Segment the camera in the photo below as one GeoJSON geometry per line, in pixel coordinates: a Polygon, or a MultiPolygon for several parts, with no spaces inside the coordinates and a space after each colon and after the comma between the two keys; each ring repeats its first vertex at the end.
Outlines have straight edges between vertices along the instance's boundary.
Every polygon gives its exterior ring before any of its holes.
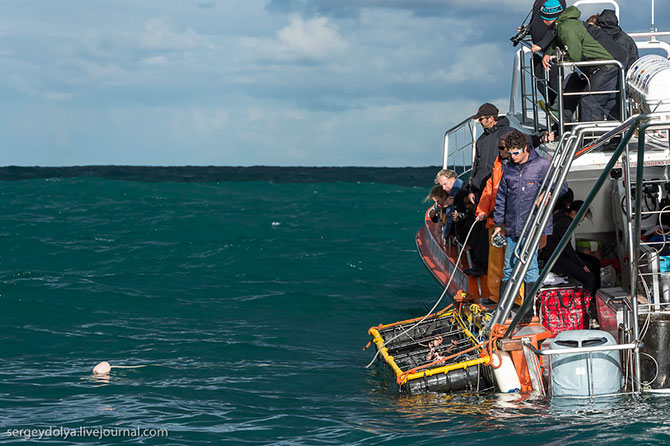
{"type": "Polygon", "coordinates": [[[494,247],[499,248],[506,246],[506,238],[500,233],[499,233],[492,237],[491,245],[494,247]]]}
{"type": "Polygon", "coordinates": [[[523,25],[519,27],[519,29],[518,33],[514,36],[509,39],[513,42],[514,47],[518,45],[525,37],[528,33],[530,29],[531,28],[527,25],[523,25]]]}
{"type": "Polygon", "coordinates": [[[567,59],[567,54],[562,48],[558,47],[557,49],[556,47],[555,54],[551,56],[550,55],[550,60],[558,64],[562,62],[567,59]]]}

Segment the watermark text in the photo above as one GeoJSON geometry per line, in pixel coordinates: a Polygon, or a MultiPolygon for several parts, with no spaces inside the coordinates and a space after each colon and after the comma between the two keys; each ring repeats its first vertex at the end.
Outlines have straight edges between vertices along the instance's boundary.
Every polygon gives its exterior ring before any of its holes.
{"type": "Polygon", "coordinates": [[[139,426],[133,428],[109,427],[92,427],[80,426],[78,427],[50,426],[45,428],[24,428],[8,429],[4,432],[4,436],[15,438],[22,438],[26,440],[40,440],[50,438],[57,438],[65,440],[80,438],[94,438],[99,439],[116,437],[137,438],[143,437],[147,438],[164,437],[168,437],[169,433],[167,429],[152,428],[143,428],[139,426]]]}

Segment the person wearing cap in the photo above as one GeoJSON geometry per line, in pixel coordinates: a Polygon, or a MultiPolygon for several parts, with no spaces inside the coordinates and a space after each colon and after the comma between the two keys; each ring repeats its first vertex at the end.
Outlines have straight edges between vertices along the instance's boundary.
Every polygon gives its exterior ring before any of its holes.
{"type": "MultiPolygon", "coordinates": [[[[589,33],[584,24],[580,19],[581,11],[573,5],[565,9],[558,0],[546,0],[541,9],[541,17],[547,26],[554,25],[555,37],[542,60],[542,64],[547,71],[551,68],[550,55],[554,54],[557,48],[562,47],[565,51],[567,60],[573,62],[615,59],[609,51],[589,33]]],[[[578,104],[581,104],[581,122],[602,121],[609,115],[616,103],[616,93],[611,93],[577,96],[565,96],[564,101],[564,120],[570,121],[578,104]]],[[[581,91],[590,92],[611,91],[617,89],[617,69],[615,65],[603,65],[591,67],[581,67],[580,71],[586,76],[585,83],[575,75],[571,76],[565,91],[581,91]]]]}
{"type": "Polygon", "coordinates": [[[483,134],[476,140],[475,155],[469,182],[471,189],[470,200],[474,205],[476,202],[476,196],[480,195],[484,187],[486,179],[491,175],[494,163],[498,155],[498,140],[499,136],[511,130],[509,121],[505,116],[499,117],[499,112],[497,107],[490,103],[484,103],[479,108],[476,114],[472,116],[472,120],[477,120],[483,128],[483,134]]]}
{"type": "MultiPolygon", "coordinates": [[[[475,148],[475,154],[468,186],[469,193],[467,198],[473,206],[477,205],[486,181],[491,175],[495,161],[498,155],[498,136],[511,130],[508,119],[504,116],[500,117],[498,108],[490,103],[484,103],[479,108],[476,114],[471,118],[477,120],[483,128],[483,132],[476,141],[475,148]]],[[[465,274],[475,276],[486,275],[488,263],[488,250],[489,246],[487,230],[484,225],[475,224],[467,244],[471,247],[471,256],[474,266],[465,270],[465,274]]],[[[475,223],[475,215],[465,219],[467,226],[475,223]]]]}

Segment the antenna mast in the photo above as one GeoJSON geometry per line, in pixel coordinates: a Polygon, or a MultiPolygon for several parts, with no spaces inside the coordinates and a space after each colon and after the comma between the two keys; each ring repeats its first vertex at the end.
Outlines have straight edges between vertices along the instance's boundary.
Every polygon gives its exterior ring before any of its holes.
{"type": "Polygon", "coordinates": [[[655,26],[655,0],[652,0],[651,9],[651,32],[655,32],[656,31],[655,26]]]}

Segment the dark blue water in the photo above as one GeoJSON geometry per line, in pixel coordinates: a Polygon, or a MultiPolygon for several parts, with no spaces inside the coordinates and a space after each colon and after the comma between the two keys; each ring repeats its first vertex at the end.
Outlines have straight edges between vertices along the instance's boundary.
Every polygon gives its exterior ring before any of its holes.
{"type": "Polygon", "coordinates": [[[430,395],[409,397],[399,394],[384,367],[364,368],[374,351],[363,351],[369,326],[423,315],[442,292],[415,253],[414,234],[421,224],[424,210],[422,200],[431,185],[433,169],[317,169],[257,168],[262,170],[199,168],[148,169],[118,167],[50,170],[9,168],[0,170],[0,329],[0,442],[30,444],[173,444],[177,445],[236,444],[663,444],[670,441],[670,428],[665,424],[670,405],[665,398],[646,397],[591,401],[529,399],[507,395],[430,395]],[[50,428],[167,429],[168,437],[49,438],[24,440],[27,436],[11,436],[15,429],[46,429],[50,428]],[[146,367],[113,370],[107,379],[91,376],[92,366],[105,359],[113,365],[146,367]]]}

